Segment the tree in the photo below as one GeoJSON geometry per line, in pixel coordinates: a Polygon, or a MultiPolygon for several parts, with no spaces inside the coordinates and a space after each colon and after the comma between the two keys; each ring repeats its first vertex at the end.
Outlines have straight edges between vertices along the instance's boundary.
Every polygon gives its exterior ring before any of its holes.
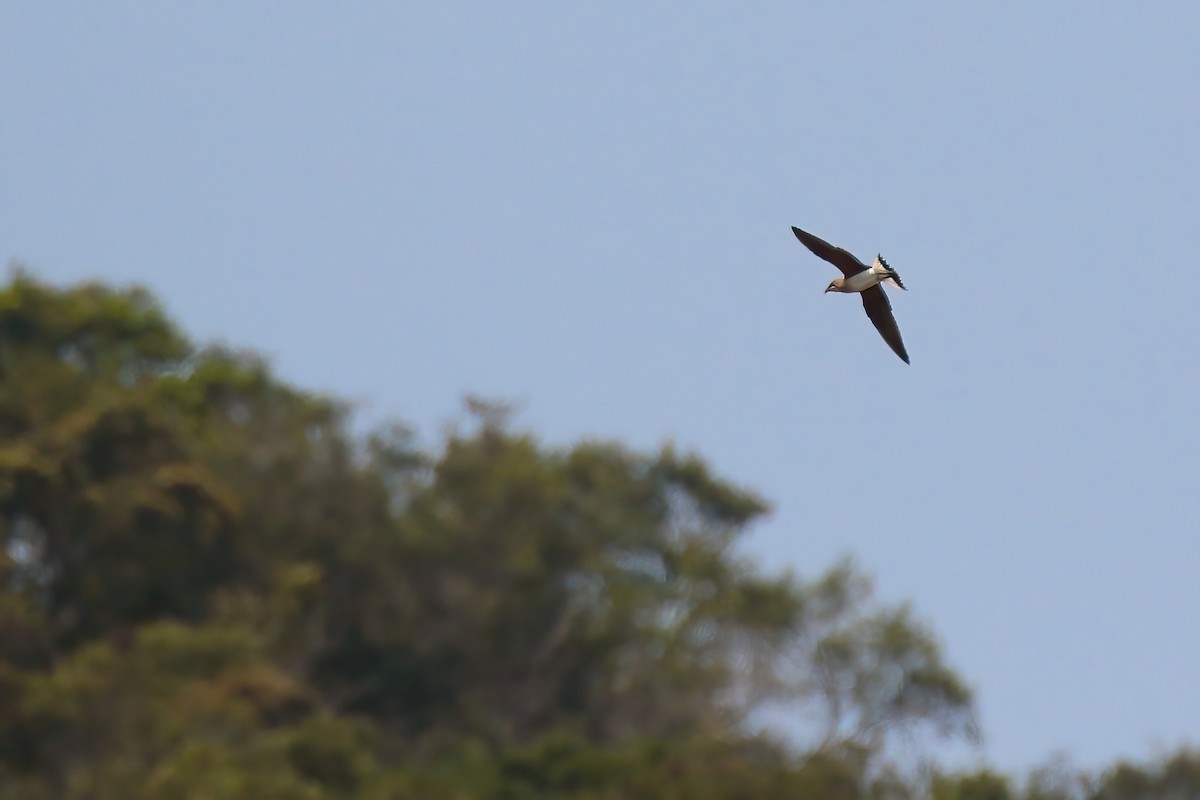
{"type": "Polygon", "coordinates": [[[800,707],[815,710],[818,748],[860,752],[867,759],[881,754],[890,738],[914,736],[924,731],[978,741],[979,733],[972,705],[972,692],[945,663],[934,635],[914,617],[909,607],[885,608],[874,599],[872,583],[847,560],[804,589],[804,617],[792,641],[785,683],[800,707]]]}
{"type": "Polygon", "coordinates": [[[1013,791],[1007,778],[988,770],[983,770],[973,774],[954,776],[934,776],[930,792],[932,800],[1015,800],[1016,796],[1013,791]]]}
{"type": "Polygon", "coordinates": [[[1200,752],[1183,749],[1152,764],[1139,766],[1125,760],[1104,771],[1093,781],[1087,800],[1137,800],[1141,798],[1160,798],[1164,800],[1192,800],[1200,796],[1200,752]]]}
{"type": "Polygon", "coordinates": [[[0,797],[267,797],[768,797],[800,793],[849,798],[867,789],[891,736],[927,727],[947,736],[974,732],[970,693],[909,609],[880,606],[859,571],[844,563],[814,582],[765,573],[738,552],[739,540],[768,510],[762,498],[717,476],[701,458],[666,447],[645,454],[608,441],[546,447],[494,404],[470,400],[467,419],[434,448],[422,448],[400,424],[357,436],[348,404],[289,386],[253,353],[193,346],[144,290],[87,285],[57,290],[18,272],[0,297],[0,797]],[[820,745],[806,752],[748,732],[752,711],[782,698],[807,700],[800,712],[822,730],[820,745]]]}
{"type": "Polygon", "coordinates": [[[209,590],[231,577],[235,498],[207,468],[189,455],[187,442],[171,425],[152,395],[159,376],[187,354],[188,346],[144,291],[121,293],[90,284],[61,294],[20,273],[0,298],[0,552],[0,580],[7,589],[8,623],[0,633],[0,652],[22,664],[45,663],[63,648],[162,616],[200,620],[209,590]]]}

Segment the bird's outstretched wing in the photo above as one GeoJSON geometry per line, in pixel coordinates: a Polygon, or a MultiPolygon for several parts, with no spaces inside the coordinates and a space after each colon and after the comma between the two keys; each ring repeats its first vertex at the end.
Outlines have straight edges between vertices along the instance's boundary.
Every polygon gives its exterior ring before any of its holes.
{"type": "Polygon", "coordinates": [[[884,340],[891,348],[906,364],[910,362],[897,324],[893,314],[891,304],[881,286],[877,284],[861,292],[864,310],[884,340]]]}
{"type": "Polygon", "coordinates": [[[864,271],[868,267],[857,260],[852,254],[792,225],[792,230],[796,237],[814,254],[837,267],[846,278],[864,271]]]}

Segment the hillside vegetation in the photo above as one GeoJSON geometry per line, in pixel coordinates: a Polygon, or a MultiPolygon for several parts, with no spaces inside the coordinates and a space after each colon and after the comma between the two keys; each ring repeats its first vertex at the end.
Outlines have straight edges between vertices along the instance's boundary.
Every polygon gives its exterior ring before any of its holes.
{"type": "Polygon", "coordinates": [[[1186,751],[1150,766],[1121,765],[1094,777],[1049,769],[1020,782],[987,772],[955,776],[901,769],[917,741],[929,759],[944,738],[978,738],[972,692],[942,657],[934,636],[908,609],[877,603],[867,577],[848,562],[814,570],[812,579],[766,572],[742,556],[737,543],[768,508],[754,493],[723,480],[701,458],[669,448],[639,453],[616,442],[584,441],[556,448],[513,426],[504,408],[475,400],[435,447],[420,447],[403,425],[354,434],[348,404],[289,385],[252,353],[193,345],[145,291],[94,285],[54,288],[18,271],[0,291],[0,798],[7,800],[178,798],[562,799],[857,798],[1123,798],[1200,796],[1200,758],[1186,751]],[[788,708],[790,740],[756,730],[757,710],[788,708]]]}

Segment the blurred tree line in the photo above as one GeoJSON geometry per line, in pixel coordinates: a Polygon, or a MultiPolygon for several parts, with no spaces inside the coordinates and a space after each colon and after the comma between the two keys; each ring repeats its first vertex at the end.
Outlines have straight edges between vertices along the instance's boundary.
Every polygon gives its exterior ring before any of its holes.
{"type": "Polygon", "coordinates": [[[1050,767],[1019,783],[986,771],[965,775],[905,772],[893,754],[895,744],[978,737],[970,688],[944,661],[934,637],[906,608],[878,604],[866,576],[846,562],[811,580],[767,574],[738,554],[738,540],[767,510],[761,498],[718,477],[700,458],[666,447],[650,454],[595,440],[551,448],[511,426],[504,408],[478,401],[435,448],[422,448],[401,425],[355,435],[346,403],[289,386],[253,354],[191,344],[147,292],[91,284],[57,289],[16,270],[0,292],[0,800],[172,798],[361,798],[373,800],[744,798],[1102,799],[1200,797],[1200,755],[1185,751],[1146,767],[1124,764],[1092,777],[1050,767]],[[792,708],[801,741],[779,739],[756,722],[761,708],[792,708]]]}

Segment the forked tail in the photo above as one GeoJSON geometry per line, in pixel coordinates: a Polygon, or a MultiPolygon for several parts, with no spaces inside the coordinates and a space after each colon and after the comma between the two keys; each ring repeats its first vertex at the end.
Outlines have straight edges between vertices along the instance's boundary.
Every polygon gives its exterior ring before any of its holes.
{"type": "Polygon", "coordinates": [[[901,289],[907,291],[899,274],[889,266],[882,256],[877,254],[876,260],[873,269],[881,275],[881,282],[901,289]]]}

